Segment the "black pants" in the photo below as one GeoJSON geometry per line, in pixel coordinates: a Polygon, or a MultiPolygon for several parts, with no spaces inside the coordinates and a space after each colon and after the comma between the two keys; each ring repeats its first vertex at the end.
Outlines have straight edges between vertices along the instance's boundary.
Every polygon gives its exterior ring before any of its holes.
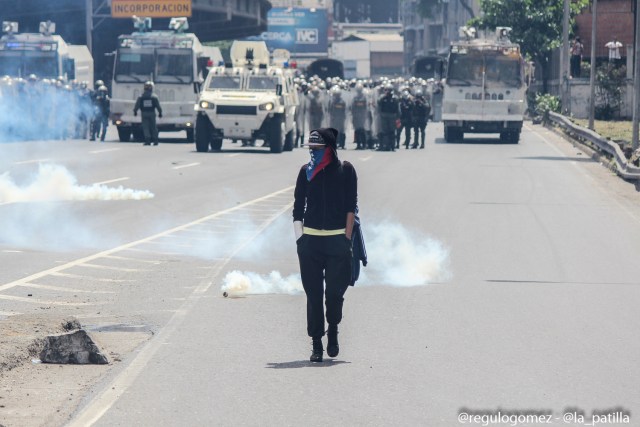
{"type": "Polygon", "coordinates": [[[323,336],[325,332],[323,296],[326,298],[326,320],[331,325],[338,325],[342,319],[343,297],[351,281],[352,269],[352,256],[351,241],[343,234],[332,236],[315,236],[304,234],[297,242],[297,249],[303,285],[307,298],[307,330],[309,337],[318,338],[323,336]],[[323,283],[326,282],[326,289],[323,283]]]}
{"type": "Polygon", "coordinates": [[[424,147],[425,143],[425,133],[427,124],[426,123],[420,123],[414,122],[414,133],[415,139],[414,146],[417,146],[420,141],[422,147],[424,147]]]}
{"type": "Polygon", "coordinates": [[[570,64],[571,76],[575,78],[580,78],[581,76],[581,56],[579,55],[571,55],[570,60],[570,64]]]}

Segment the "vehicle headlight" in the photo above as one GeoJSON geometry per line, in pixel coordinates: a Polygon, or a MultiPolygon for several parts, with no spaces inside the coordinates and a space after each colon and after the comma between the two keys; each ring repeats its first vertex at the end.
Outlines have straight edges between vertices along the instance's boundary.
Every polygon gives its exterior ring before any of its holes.
{"type": "Polygon", "coordinates": [[[274,109],[274,103],[270,102],[266,103],[259,105],[259,110],[270,111],[274,109]]]}
{"type": "Polygon", "coordinates": [[[215,105],[212,103],[202,100],[204,101],[200,101],[199,106],[203,109],[214,109],[215,105]]]}

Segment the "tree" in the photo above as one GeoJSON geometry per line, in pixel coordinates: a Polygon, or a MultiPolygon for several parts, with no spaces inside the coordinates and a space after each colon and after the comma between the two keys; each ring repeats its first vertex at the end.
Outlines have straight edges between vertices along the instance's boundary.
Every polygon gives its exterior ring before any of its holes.
{"type": "MultiPolygon", "coordinates": [[[[511,40],[519,44],[523,54],[533,59],[541,65],[543,76],[543,90],[547,92],[547,84],[549,77],[549,61],[552,50],[560,46],[562,41],[563,0],[481,0],[480,5],[483,15],[470,20],[469,24],[479,28],[492,29],[501,26],[511,27],[512,31],[510,35],[511,40]]],[[[589,4],[589,0],[571,0],[571,25],[573,25],[573,18],[589,4]]]]}
{"type": "MultiPolygon", "coordinates": [[[[422,16],[428,18],[433,18],[434,16],[433,12],[436,7],[444,3],[448,3],[448,0],[418,0],[418,13],[422,16]]],[[[475,17],[475,13],[469,4],[467,0],[458,0],[459,4],[468,12],[472,19],[475,17]]]]}

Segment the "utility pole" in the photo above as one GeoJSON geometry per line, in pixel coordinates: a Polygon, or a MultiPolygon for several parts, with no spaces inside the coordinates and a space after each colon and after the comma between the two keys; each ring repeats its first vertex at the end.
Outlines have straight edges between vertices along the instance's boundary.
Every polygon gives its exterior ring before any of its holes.
{"type": "Polygon", "coordinates": [[[635,41],[633,63],[634,61],[634,91],[633,104],[632,127],[632,148],[635,150],[639,148],[639,125],[638,121],[640,120],[640,14],[639,12],[640,0],[636,0],[635,5],[635,41]]]}
{"type": "Polygon", "coordinates": [[[92,49],[92,43],[93,21],[93,0],[86,0],[86,12],[85,16],[86,20],[86,44],[89,52],[93,54],[92,49]]]}
{"type": "Polygon", "coordinates": [[[570,100],[568,91],[569,87],[569,26],[570,4],[570,0],[564,0],[563,22],[562,37],[562,48],[560,58],[560,88],[562,108],[563,113],[570,113],[570,100]]]}
{"type": "Polygon", "coordinates": [[[597,30],[596,32],[597,18],[597,0],[593,0],[592,7],[592,23],[591,44],[590,89],[589,126],[588,124],[589,129],[594,130],[595,99],[595,85],[596,63],[596,38],[597,30]]]}

